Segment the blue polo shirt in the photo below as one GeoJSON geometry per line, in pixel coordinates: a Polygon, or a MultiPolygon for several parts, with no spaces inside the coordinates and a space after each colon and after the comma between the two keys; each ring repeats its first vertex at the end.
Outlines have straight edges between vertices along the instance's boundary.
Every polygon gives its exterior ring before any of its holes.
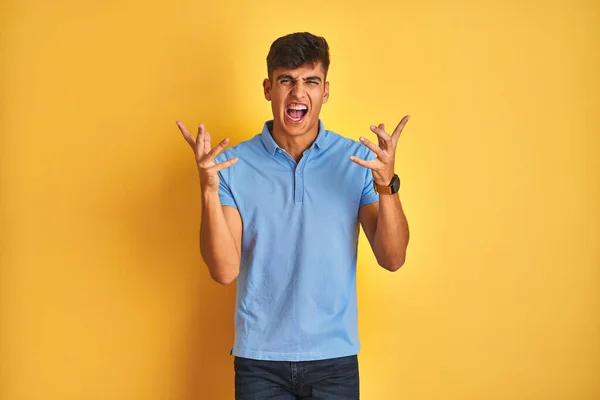
{"type": "Polygon", "coordinates": [[[359,227],[358,213],[361,206],[378,201],[378,195],[374,191],[371,171],[356,164],[349,159],[351,154],[363,159],[374,159],[374,154],[362,144],[324,129],[320,120],[317,138],[298,163],[284,150],[276,144],[271,135],[272,121],[267,121],[260,134],[225,151],[217,157],[217,162],[239,156],[238,163],[219,172],[220,180],[219,196],[222,205],[238,208],[243,224],[241,265],[237,283],[234,344],[230,353],[241,357],[264,360],[305,361],[339,357],[358,354],[360,348],[357,321],[356,268],[359,227]]]}

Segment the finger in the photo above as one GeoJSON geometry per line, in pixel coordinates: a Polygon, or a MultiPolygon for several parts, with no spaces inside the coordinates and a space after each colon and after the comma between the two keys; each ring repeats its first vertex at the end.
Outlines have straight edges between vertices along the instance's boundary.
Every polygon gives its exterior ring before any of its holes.
{"type": "Polygon", "coordinates": [[[212,147],[211,142],[211,136],[209,132],[207,131],[205,132],[204,141],[204,150],[205,154],[207,154],[211,151],[212,147]]]}
{"type": "Polygon", "coordinates": [[[230,159],[216,165],[210,168],[211,173],[212,172],[217,172],[229,167],[236,163],[240,159],[236,157],[231,159],[230,159]]]}
{"type": "Polygon", "coordinates": [[[176,121],[176,123],[184,138],[192,148],[195,148],[196,143],[194,139],[181,121],[176,121]]]}
{"type": "Polygon", "coordinates": [[[387,148],[391,143],[391,136],[387,134],[384,130],[380,128],[383,124],[381,124],[377,127],[373,125],[371,126],[371,130],[380,138],[381,142],[382,148],[387,148]]]}
{"type": "Polygon", "coordinates": [[[350,159],[352,161],[359,165],[364,167],[366,168],[373,169],[376,165],[376,160],[366,161],[358,158],[354,156],[351,156],[350,159]]]}
{"type": "Polygon", "coordinates": [[[198,132],[195,145],[196,151],[197,156],[200,157],[204,156],[206,153],[204,150],[204,142],[206,134],[205,128],[203,124],[199,124],[198,128],[198,132]]]}
{"type": "Polygon", "coordinates": [[[373,143],[367,139],[361,136],[360,140],[365,146],[375,153],[380,160],[385,163],[386,163],[388,159],[386,155],[381,148],[373,143]]]}
{"type": "MultiPolygon", "coordinates": [[[[380,147],[384,147],[385,146],[385,142],[380,138],[378,136],[378,142],[380,147]]],[[[384,131],[385,133],[385,125],[382,123],[380,123],[378,127],[380,129],[384,131]]]]}
{"type": "Polygon", "coordinates": [[[228,144],[230,139],[226,138],[223,140],[209,152],[206,156],[207,160],[212,160],[220,154],[225,148],[228,144]]]}
{"type": "Polygon", "coordinates": [[[404,127],[410,118],[410,115],[406,115],[400,122],[397,126],[392,135],[392,140],[394,144],[394,146],[397,142],[404,127]]]}

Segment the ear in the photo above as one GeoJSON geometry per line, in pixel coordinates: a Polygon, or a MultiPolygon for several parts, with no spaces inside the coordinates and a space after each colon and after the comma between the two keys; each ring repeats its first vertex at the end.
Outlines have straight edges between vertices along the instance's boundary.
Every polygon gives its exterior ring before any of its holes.
{"type": "Polygon", "coordinates": [[[327,80],[324,85],[324,91],[323,100],[323,104],[324,104],[328,101],[329,97],[329,83],[327,80]]]}
{"type": "Polygon", "coordinates": [[[265,78],[263,82],[264,94],[266,100],[271,101],[271,84],[269,80],[270,79],[265,78]]]}

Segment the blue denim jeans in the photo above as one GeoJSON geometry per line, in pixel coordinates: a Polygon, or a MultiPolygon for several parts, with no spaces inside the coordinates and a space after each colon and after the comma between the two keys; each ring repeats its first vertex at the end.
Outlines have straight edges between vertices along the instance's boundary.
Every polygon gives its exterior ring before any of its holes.
{"type": "Polygon", "coordinates": [[[359,400],[359,372],[357,355],[343,357],[323,360],[296,362],[255,360],[246,358],[235,357],[234,361],[235,379],[235,400],[293,400],[297,399],[326,400],[359,400]]]}

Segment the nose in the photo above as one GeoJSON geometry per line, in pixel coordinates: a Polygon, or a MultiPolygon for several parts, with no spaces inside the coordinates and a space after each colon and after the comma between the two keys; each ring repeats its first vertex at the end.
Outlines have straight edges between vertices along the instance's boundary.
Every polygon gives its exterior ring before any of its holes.
{"type": "Polygon", "coordinates": [[[303,82],[299,81],[293,86],[292,91],[292,95],[300,99],[303,97],[306,91],[303,82]]]}

